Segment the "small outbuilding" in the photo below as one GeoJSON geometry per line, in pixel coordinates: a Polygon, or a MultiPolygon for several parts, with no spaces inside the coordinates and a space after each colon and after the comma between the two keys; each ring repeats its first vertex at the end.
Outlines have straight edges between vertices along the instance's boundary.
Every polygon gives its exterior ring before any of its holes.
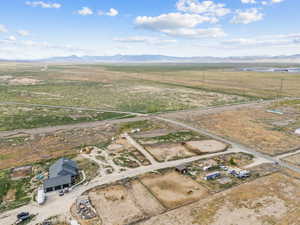
{"type": "Polygon", "coordinates": [[[213,173],[207,174],[204,178],[204,180],[214,180],[220,177],[221,177],[221,173],[219,172],[215,172],[213,173]]]}
{"type": "Polygon", "coordinates": [[[180,166],[176,166],[175,169],[176,171],[182,174],[187,174],[188,173],[188,169],[186,165],[178,165],[180,166]]]}

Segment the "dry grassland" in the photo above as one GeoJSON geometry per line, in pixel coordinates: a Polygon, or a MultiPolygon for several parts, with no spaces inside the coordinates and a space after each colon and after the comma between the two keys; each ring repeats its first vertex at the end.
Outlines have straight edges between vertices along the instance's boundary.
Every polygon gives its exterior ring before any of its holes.
{"type": "Polygon", "coordinates": [[[258,106],[254,107],[244,107],[232,110],[230,109],[225,109],[221,112],[203,114],[200,112],[196,112],[173,114],[167,115],[197,127],[206,129],[211,132],[224,137],[251,147],[259,151],[272,155],[283,153],[300,147],[300,137],[293,133],[292,124],[285,124],[286,121],[294,118],[299,118],[299,114],[289,113],[279,115],[267,112],[269,108],[268,106],[258,106]],[[283,122],[285,127],[278,125],[283,122]]]}
{"type": "Polygon", "coordinates": [[[281,225],[296,225],[300,224],[299,214],[300,212],[300,181],[291,178],[279,173],[258,179],[250,183],[244,184],[232,189],[210,197],[206,199],[187,206],[182,207],[158,216],[154,217],[147,221],[139,223],[137,225],[189,225],[193,224],[198,225],[281,225]]]}
{"type": "Polygon", "coordinates": [[[141,76],[117,71],[111,71],[107,70],[103,67],[95,65],[49,65],[47,70],[43,70],[43,65],[29,64],[27,69],[21,64],[13,70],[0,67],[0,101],[11,101],[59,105],[84,106],[127,111],[138,112],[160,112],[174,110],[187,109],[197,107],[204,107],[210,105],[221,105],[225,103],[234,103],[248,100],[247,97],[206,90],[197,89],[165,83],[162,83],[158,80],[145,79],[141,76]],[[15,84],[18,80],[18,85],[15,84]]]}
{"type": "Polygon", "coordinates": [[[93,145],[108,141],[114,134],[113,127],[98,126],[93,128],[83,128],[79,129],[63,130],[52,133],[43,133],[36,135],[28,135],[24,137],[20,137],[8,139],[0,139],[0,169],[9,168],[29,164],[47,159],[56,158],[66,155],[77,154],[78,147],[88,145],[93,145]]]}
{"type": "MultiPolygon", "coordinates": [[[[138,73],[128,70],[128,76],[146,80],[157,81],[164,83],[174,84],[193,87],[213,91],[263,98],[273,98],[279,95],[284,96],[300,96],[300,74],[280,73],[249,72],[230,69],[200,69],[176,70],[176,66],[168,71],[154,71],[154,65],[153,68],[149,68],[149,70],[138,73]],[[284,79],[283,92],[280,91],[281,79],[284,79]]],[[[111,71],[115,70],[122,71],[122,66],[116,69],[112,66],[111,71]]]]}
{"type": "Polygon", "coordinates": [[[283,160],[294,165],[299,166],[300,166],[300,153],[293,155],[283,158],[283,160]]]}

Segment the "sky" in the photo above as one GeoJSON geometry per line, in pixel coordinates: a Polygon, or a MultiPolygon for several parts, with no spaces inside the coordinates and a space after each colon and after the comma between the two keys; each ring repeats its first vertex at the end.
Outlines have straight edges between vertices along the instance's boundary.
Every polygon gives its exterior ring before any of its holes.
{"type": "Polygon", "coordinates": [[[195,56],[215,56],[219,57],[236,56],[285,55],[300,54],[300,0],[294,0],[141,0],[26,0],[2,0],[0,10],[0,59],[35,59],[59,56],[79,55],[77,56],[90,55],[97,56],[123,54],[137,55],[146,54],[155,54],[186,57],[195,56]]]}

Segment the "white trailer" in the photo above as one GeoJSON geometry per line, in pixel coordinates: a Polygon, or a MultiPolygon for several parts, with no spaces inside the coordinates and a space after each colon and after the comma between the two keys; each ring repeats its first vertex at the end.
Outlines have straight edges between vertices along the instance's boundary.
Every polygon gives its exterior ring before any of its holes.
{"type": "Polygon", "coordinates": [[[36,199],[39,205],[41,205],[45,203],[46,199],[46,195],[43,189],[39,189],[37,195],[36,199]]]}

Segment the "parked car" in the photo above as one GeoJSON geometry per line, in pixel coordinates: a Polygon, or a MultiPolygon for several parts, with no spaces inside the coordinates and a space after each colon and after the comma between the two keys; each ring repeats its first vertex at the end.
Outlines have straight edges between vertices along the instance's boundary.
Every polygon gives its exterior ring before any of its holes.
{"type": "Polygon", "coordinates": [[[64,191],[64,193],[69,193],[70,189],[69,191],[69,188],[65,188],[64,191]]]}
{"type": "Polygon", "coordinates": [[[30,218],[30,214],[27,212],[22,212],[17,215],[17,219],[22,221],[26,220],[30,218]]]}
{"type": "Polygon", "coordinates": [[[220,169],[224,170],[225,171],[229,170],[228,169],[228,167],[223,165],[220,165],[220,169]]]}
{"type": "Polygon", "coordinates": [[[63,196],[64,195],[64,191],[63,190],[59,190],[58,192],[59,196],[63,196]]]}

